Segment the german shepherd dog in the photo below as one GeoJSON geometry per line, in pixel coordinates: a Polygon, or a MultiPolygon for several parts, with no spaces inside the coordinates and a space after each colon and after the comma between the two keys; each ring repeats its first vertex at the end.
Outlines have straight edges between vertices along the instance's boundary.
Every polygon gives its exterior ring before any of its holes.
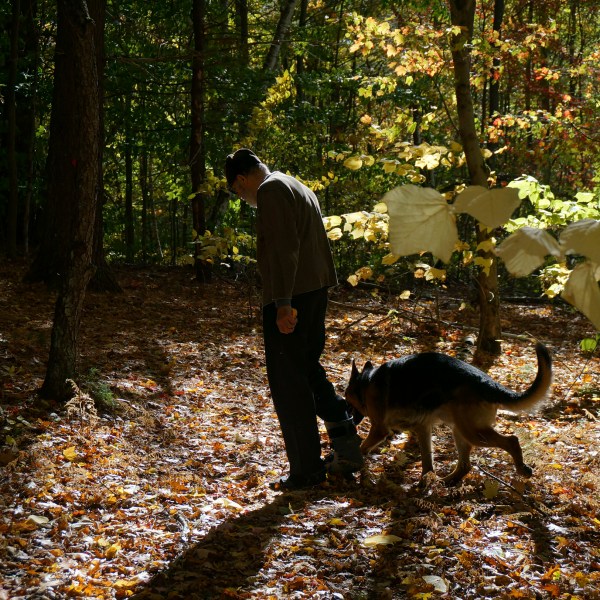
{"type": "Polygon", "coordinates": [[[456,358],[433,352],[415,354],[387,362],[376,368],[368,361],[360,374],[353,359],[351,376],[345,392],[346,399],[353,409],[355,424],[367,415],[371,424],[369,433],[360,446],[365,455],[383,442],[393,432],[409,430],[417,434],[422,460],[422,476],[434,470],[431,438],[433,425],[438,422],[446,423],[451,427],[458,455],[457,467],[443,480],[449,485],[456,485],[471,469],[470,454],[474,446],[501,448],[510,454],[514,462],[517,473],[526,477],[532,476],[532,469],[524,463],[520,444],[516,435],[502,435],[494,429],[497,411],[501,408],[515,413],[532,410],[546,399],[552,380],[552,359],[545,346],[538,343],[536,347],[538,370],[534,381],[526,391],[517,393],[499,384],[482,371],[456,358]]]}

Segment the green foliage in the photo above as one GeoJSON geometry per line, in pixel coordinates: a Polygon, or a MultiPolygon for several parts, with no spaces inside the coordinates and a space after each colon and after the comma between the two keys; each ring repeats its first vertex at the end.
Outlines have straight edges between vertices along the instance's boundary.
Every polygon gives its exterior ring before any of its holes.
{"type": "Polygon", "coordinates": [[[507,231],[512,232],[523,226],[534,227],[542,229],[562,228],[570,223],[584,219],[600,219],[600,196],[592,192],[578,192],[571,198],[557,198],[548,185],[542,184],[530,176],[524,176],[509,183],[509,187],[515,187],[519,192],[519,197],[528,202],[530,206],[525,205],[524,211],[528,214],[512,219],[506,226],[507,231]]]}
{"type": "Polygon", "coordinates": [[[83,381],[83,385],[98,408],[107,412],[116,412],[119,408],[119,401],[115,398],[114,394],[107,383],[101,379],[101,374],[97,368],[90,368],[83,381]]]}
{"type": "Polygon", "coordinates": [[[586,353],[593,354],[596,350],[600,344],[600,332],[595,337],[587,338],[583,339],[580,343],[580,347],[582,351],[586,353]]]}
{"type": "MultiPolygon", "coordinates": [[[[224,227],[216,234],[206,231],[204,235],[197,237],[194,243],[199,245],[198,256],[202,261],[212,264],[213,266],[230,268],[236,265],[247,266],[255,263],[255,242],[254,237],[246,233],[241,233],[230,227],[224,227]]],[[[190,264],[194,264],[194,257],[190,254],[185,261],[190,264]]]]}
{"type": "MultiPolygon", "coordinates": [[[[191,2],[152,4],[129,0],[108,5],[106,25],[104,194],[105,246],[109,259],[175,263],[187,260],[193,240],[190,195],[203,191],[211,234],[223,241],[206,247],[216,262],[234,260],[233,246],[252,257],[222,229],[230,227],[251,235],[252,221],[248,211],[231,201],[225,213],[219,212],[224,156],[240,145],[251,145],[271,167],[295,174],[317,191],[325,216],[371,211],[388,190],[409,183],[425,185],[452,195],[468,178],[462,149],[457,141],[448,5],[441,0],[403,2],[401,12],[394,3],[345,4],[342,10],[320,3],[309,4],[304,22],[293,21],[274,74],[261,68],[279,17],[279,6],[248,2],[248,41],[242,42],[238,9],[233,4],[207,3],[206,46],[202,54],[205,89],[204,145],[206,176],[200,190],[190,190],[189,143],[190,135],[189,84],[192,49],[191,2]],[[126,200],[133,204],[134,248],[126,248],[124,233],[126,200]]],[[[484,156],[490,168],[490,185],[513,180],[525,199],[510,227],[539,226],[552,230],[576,219],[598,218],[598,155],[594,138],[599,106],[595,75],[600,64],[595,42],[598,30],[594,6],[588,2],[575,3],[552,14],[540,3],[527,18],[515,2],[507,1],[503,30],[494,32],[488,4],[479,4],[471,48],[473,96],[484,156]],[[499,84],[500,102],[497,114],[486,114],[491,71],[499,84]]],[[[22,177],[21,191],[31,184],[31,215],[42,214],[44,166],[51,104],[55,33],[55,7],[42,2],[39,14],[39,65],[33,70],[30,56],[19,60],[19,93],[36,95],[36,138],[32,180],[22,177]]],[[[360,236],[357,228],[333,242],[339,272],[345,280],[366,265],[373,271],[372,280],[405,278],[415,262],[402,259],[386,265],[389,249],[382,231],[376,241],[360,236]]],[[[452,258],[447,270],[471,277],[474,230],[473,220],[459,218],[461,238],[467,246],[452,258]]],[[[0,9],[0,17],[9,29],[10,6],[0,9]]],[[[0,44],[1,55],[7,57],[9,37],[0,44]]],[[[0,194],[0,214],[6,214],[5,194],[0,194]]],[[[22,147],[20,164],[25,168],[26,148],[22,147]]]]}

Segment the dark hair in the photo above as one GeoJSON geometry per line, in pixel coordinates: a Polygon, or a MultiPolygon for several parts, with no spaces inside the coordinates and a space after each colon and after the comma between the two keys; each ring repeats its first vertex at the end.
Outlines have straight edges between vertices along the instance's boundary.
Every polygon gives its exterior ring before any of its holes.
{"type": "Polygon", "coordinates": [[[225,163],[225,173],[228,186],[232,185],[238,175],[245,175],[254,167],[262,163],[260,160],[249,148],[242,148],[227,156],[225,163]]]}

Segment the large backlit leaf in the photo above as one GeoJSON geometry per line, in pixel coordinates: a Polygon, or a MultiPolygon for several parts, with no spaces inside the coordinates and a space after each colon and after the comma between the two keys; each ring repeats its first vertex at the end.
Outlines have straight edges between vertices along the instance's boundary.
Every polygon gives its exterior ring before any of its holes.
{"type": "Polygon", "coordinates": [[[480,186],[469,186],[460,193],[453,205],[455,211],[468,213],[489,228],[495,228],[501,226],[509,220],[512,214],[522,201],[519,198],[518,190],[511,188],[500,188],[490,189],[480,186]]]}
{"type": "Polygon", "coordinates": [[[593,324],[596,329],[600,331],[600,288],[596,279],[598,266],[588,261],[577,266],[571,273],[563,291],[562,297],[582,312],[593,324]]]}
{"type": "Polygon", "coordinates": [[[572,253],[588,257],[594,262],[600,263],[600,221],[592,219],[585,219],[571,224],[560,234],[560,241],[565,253],[572,253]]]}
{"type": "Polygon", "coordinates": [[[389,220],[389,239],[392,251],[396,255],[404,256],[428,251],[444,262],[448,262],[458,239],[455,219],[444,197],[435,190],[430,188],[424,188],[413,185],[405,185],[387,192],[382,200],[388,206],[389,220]]]}
{"type": "Polygon", "coordinates": [[[542,265],[546,256],[550,254],[559,257],[561,253],[560,248],[556,240],[544,230],[533,228],[523,227],[504,240],[496,250],[496,254],[501,257],[510,273],[518,277],[529,275],[534,270],[542,265]]]}

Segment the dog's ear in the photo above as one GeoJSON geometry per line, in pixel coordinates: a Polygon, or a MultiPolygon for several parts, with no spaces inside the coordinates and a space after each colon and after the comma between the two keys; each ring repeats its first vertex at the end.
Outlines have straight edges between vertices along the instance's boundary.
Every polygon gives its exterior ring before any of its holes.
{"type": "Polygon", "coordinates": [[[359,372],[356,366],[355,358],[354,360],[353,358],[352,362],[351,381],[355,380],[359,375],[359,372]]]}
{"type": "Polygon", "coordinates": [[[372,363],[371,361],[367,361],[363,369],[363,373],[367,373],[371,372],[374,368],[372,363]]]}

